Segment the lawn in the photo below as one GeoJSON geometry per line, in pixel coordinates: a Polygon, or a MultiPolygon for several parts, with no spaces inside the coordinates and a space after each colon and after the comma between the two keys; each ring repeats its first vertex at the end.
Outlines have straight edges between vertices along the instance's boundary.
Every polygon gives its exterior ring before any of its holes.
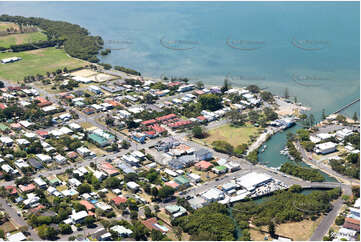
{"type": "Polygon", "coordinates": [[[10,233],[16,230],[16,228],[12,222],[8,221],[6,222],[1,225],[0,224],[0,229],[4,231],[4,233],[10,233]]]}
{"type": "Polygon", "coordinates": [[[221,126],[217,128],[209,130],[208,132],[209,136],[205,139],[199,140],[201,143],[205,142],[211,146],[212,142],[220,140],[225,141],[229,143],[234,146],[240,145],[241,144],[248,143],[250,140],[249,136],[256,136],[258,132],[259,128],[253,127],[255,126],[235,127],[230,126],[232,125],[226,124],[228,125],[221,126]]]}
{"type": "MultiPolygon", "coordinates": [[[[301,221],[302,222],[293,222],[281,224],[276,226],[276,234],[282,237],[286,237],[291,238],[295,241],[308,241],[317,227],[320,223],[323,217],[324,216],[320,216],[317,220],[313,221],[309,219],[301,221]]],[[[261,231],[257,228],[251,228],[250,230],[251,236],[251,240],[264,241],[264,237],[267,236],[269,241],[270,237],[269,234],[264,231],[268,231],[268,230],[267,226],[262,226],[261,231]]]]}
{"type": "Polygon", "coordinates": [[[23,80],[24,76],[40,74],[44,75],[48,72],[52,72],[65,67],[71,69],[83,66],[88,63],[71,57],[67,55],[63,49],[57,49],[54,47],[50,48],[39,49],[30,51],[12,53],[11,52],[5,53],[0,53],[0,59],[8,58],[13,57],[20,57],[23,59],[14,63],[4,64],[0,64],[0,78],[8,80],[17,81],[23,80]]]}
{"type": "Polygon", "coordinates": [[[0,39],[0,47],[9,48],[10,48],[11,45],[15,45],[27,43],[33,43],[44,40],[47,40],[47,36],[41,32],[32,32],[32,33],[12,34],[5,36],[1,36],[0,39]]]}

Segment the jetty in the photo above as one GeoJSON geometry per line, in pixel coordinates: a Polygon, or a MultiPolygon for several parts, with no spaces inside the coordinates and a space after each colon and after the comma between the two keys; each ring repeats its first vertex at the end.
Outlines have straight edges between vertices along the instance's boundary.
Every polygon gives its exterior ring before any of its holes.
{"type": "Polygon", "coordinates": [[[354,104],[355,103],[360,101],[360,98],[359,98],[355,99],[355,100],[348,104],[343,106],[336,111],[331,114],[337,114],[343,111],[354,104]]]}

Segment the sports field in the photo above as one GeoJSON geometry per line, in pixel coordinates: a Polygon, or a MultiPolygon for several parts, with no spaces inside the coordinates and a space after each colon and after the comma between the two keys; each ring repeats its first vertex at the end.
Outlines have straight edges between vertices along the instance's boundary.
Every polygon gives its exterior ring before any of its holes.
{"type": "Polygon", "coordinates": [[[201,142],[205,142],[209,144],[211,146],[212,142],[221,140],[229,143],[234,146],[235,146],[246,143],[250,140],[249,136],[253,135],[253,136],[257,135],[258,130],[259,129],[253,126],[235,127],[230,126],[232,125],[226,124],[228,125],[221,126],[217,128],[209,130],[208,132],[209,136],[206,138],[201,140],[201,142]]]}
{"type": "Polygon", "coordinates": [[[47,48],[34,50],[30,51],[20,52],[16,52],[0,53],[0,59],[8,58],[13,57],[20,57],[23,59],[14,63],[4,64],[0,64],[0,78],[7,80],[15,81],[19,81],[23,80],[24,76],[40,74],[44,75],[48,72],[52,72],[65,67],[71,69],[83,66],[88,63],[71,57],[67,55],[63,49],[57,49],[54,47],[51,48],[47,48]]]}
{"type": "Polygon", "coordinates": [[[13,34],[5,36],[0,36],[0,47],[9,48],[10,48],[11,45],[15,45],[29,43],[35,43],[39,41],[46,40],[47,40],[47,36],[41,32],[34,32],[30,33],[14,34],[13,34]]]}

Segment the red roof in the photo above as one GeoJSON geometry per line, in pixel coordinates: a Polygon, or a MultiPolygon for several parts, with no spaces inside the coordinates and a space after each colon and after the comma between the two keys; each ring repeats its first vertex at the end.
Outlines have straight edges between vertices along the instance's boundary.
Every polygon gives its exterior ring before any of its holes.
{"type": "Polygon", "coordinates": [[[207,119],[203,116],[198,116],[197,119],[203,121],[205,121],[207,119]]]}
{"type": "Polygon", "coordinates": [[[201,161],[197,163],[196,162],[195,167],[200,169],[202,170],[206,170],[213,166],[212,163],[205,161],[201,161]]]}
{"type": "Polygon", "coordinates": [[[33,184],[30,184],[26,185],[19,185],[19,189],[23,192],[27,192],[35,190],[35,185],[33,184]]]}
{"type": "Polygon", "coordinates": [[[67,153],[67,157],[70,158],[77,158],[78,156],[79,155],[75,152],[74,151],[67,153]]]}
{"type": "Polygon", "coordinates": [[[38,134],[38,135],[43,137],[48,135],[49,134],[48,131],[45,131],[39,130],[35,132],[38,134]]]}
{"type": "Polygon", "coordinates": [[[115,107],[118,106],[120,106],[120,103],[116,101],[112,100],[106,100],[104,101],[110,104],[115,107]]]}
{"type": "Polygon", "coordinates": [[[85,206],[86,210],[91,210],[95,209],[95,206],[89,202],[85,200],[82,200],[78,203],[80,204],[84,206],[85,206]]]}
{"type": "Polygon", "coordinates": [[[164,185],[171,187],[175,189],[180,185],[178,184],[177,183],[173,181],[168,181],[170,182],[166,182],[164,185]]]}
{"type": "Polygon", "coordinates": [[[169,127],[175,128],[191,124],[192,122],[189,120],[182,120],[184,121],[180,121],[173,123],[168,124],[169,127]]]}
{"type": "Polygon", "coordinates": [[[14,186],[8,185],[10,186],[6,186],[5,189],[12,195],[17,193],[17,190],[15,186],[14,186]]]}
{"type": "Polygon", "coordinates": [[[143,226],[147,227],[149,230],[153,230],[154,229],[162,232],[166,232],[168,231],[164,231],[159,228],[153,225],[157,224],[157,220],[154,216],[153,218],[150,218],[144,221],[141,222],[145,225],[143,226]]]}
{"type": "Polygon", "coordinates": [[[157,124],[154,125],[149,127],[152,129],[157,133],[162,133],[166,131],[166,129],[157,124]]]}
{"type": "Polygon", "coordinates": [[[171,82],[167,84],[169,87],[172,87],[181,85],[182,83],[178,81],[174,82],[171,82]]]}
{"type": "Polygon", "coordinates": [[[111,199],[114,203],[114,204],[118,205],[122,203],[126,203],[127,199],[126,198],[117,196],[118,197],[113,197],[115,198],[111,199]]]}
{"type": "Polygon", "coordinates": [[[12,127],[10,128],[13,128],[18,129],[22,127],[20,123],[13,123],[9,125],[12,127]]]}
{"type": "Polygon", "coordinates": [[[347,217],[346,219],[345,217],[345,222],[343,226],[345,228],[351,229],[356,231],[360,232],[360,220],[355,219],[347,217]]]}
{"type": "Polygon", "coordinates": [[[170,114],[156,118],[157,121],[162,121],[171,119],[176,117],[176,115],[172,113],[173,114],[170,114]]]}
{"type": "Polygon", "coordinates": [[[156,135],[156,132],[154,131],[145,131],[146,134],[150,136],[152,136],[156,135]]]}
{"type": "Polygon", "coordinates": [[[109,175],[111,176],[119,173],[120,172],[109,163],[107,162],[102,162],[100,165],[99,169],[103,170],[105,172],[109,175]]]}
{"type": "Polygon", "coordinates": [[[155,119],[150,119],[152,120],[149,120],[141,122],[142,125],[149,125],[153,124],[157,122],[155,119]]]}
{"type": "Polygon", "coordinates": [[[193,92],[197,95],[201,95],[205,93],[204,92],[200,90],[196,90],[193,92]]]}
{"type": "Polygon", "coordinates": [[[0,103],[0,109],[4,110],[7,106],[8,105],[0,103]]]}

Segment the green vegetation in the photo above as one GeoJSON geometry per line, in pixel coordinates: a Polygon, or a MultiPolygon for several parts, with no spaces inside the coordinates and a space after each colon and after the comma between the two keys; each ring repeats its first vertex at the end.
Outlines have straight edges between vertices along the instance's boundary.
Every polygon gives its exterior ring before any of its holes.
{"type": "Polygon", "coordinates": [[[212,142],[212,146],[215,151],[228,154],[232,154],[233,152],[233,146],[227,142],[222,140],[220,140],[212,142]]]}
{"type": "Polygon", "coordinates": [[[197,125],[193,127],[192,131],[193,137],[201,139],[205,138],[207,135],[207,134],[203,129],[201,126],[197,125]]]}
{"type": "Polygon", "coordinates": [[[296,162],[298,162],[302,161],[302,157],[301,153],[297,150],[291,139],[288,139],[287,144],[288,151],[290,155],[294,158],[296,162]]]}
{"type": "Polygon", "coordinates": [[[198,100],[200,103],[203,110],[206,109],[206,110],[215,111],[221,108],[222,108],[222,98],[219,96],[215,94],[204,94],[206,95],[201,95],[198,99],[198,100]]]}
{"type": "Polygon", "coordinates": [[[252,201],[236,203],[234,206],[233,215],[234,217],[241,227],[247,228],[250,220],[256,226],[268,225],[272,222],[277,224],[289,222],[298,222],[315,216],[318,217],[323,213],[329,212],[332,208],[331,201],[337,198],[341,195],[341,190],[338,188],[327,191],[315,191],[307,195],[298,193],[298,189],[291,191],[292,189],[286,191],[282,191],[274,195],[268,200],[262,203],[258,204],[256,202],[252,201]]]}
{"type": "Polygon", "coordinates": [[[44,31],[47,36],[49,40],[58,40],[63,41],[65,51],[71,56],[92,62],[98,62],[98,58],[96,56],[104,44],[102,39],[98,36],[90,36],[88,30],[77,25],[62,21],[55,21],[49,20],[42,18],[34,18],[32,17],[28,18],[19,16],[0,15],[0,21],[13,22],[19,24],[21,24],[37,26],[44,31]]]}
{"type": "Polygon", "coordinates": [[[325,179],[319,171],[319,170],[311,168],[307,168],[292,164],[293,163],[287,162],[281,166],[280,171],[294,176],[299,177],[305,180],[308,180],[314,182],[321,182],[325,180],[325,179]]]}
{"type": "Polygon", "coordinates": [[[181,227],[183,231],[191,235],[191,240],[213,240],[217,241],[228,240],[235,240],[234,234],[235,228],[234,224],[232,220],[228,215],[227,207],[224,205],[216,203],[212,203],[204,207],[197,210],[192,214],[178,218],[172,221],[172,225],[181,227]]]}
{"type": "Polygon", "coordinates": [[[9,48],[13,45],[15,45],[27,43],[33,43],[47,40],[47,36],[41,32],[31,32],[33,33],[14,34],[9,35],[0,37],[0,47],[9,48]]]}
{"type": "Polygon", "coordinates": [[[258,150],[255,150],[251,152],[247,155],[247,158],[251,163],[256,164],[258,161],[258,150]]]}
{"type": "Polygon", "coordinates": [[[2,59],[16,56],[22,58],[20,61],[12,63],[1,65],[0,77],[4,79],[18,81],[23,80],[24,77],[39,74],[45,75],[47,71],[48,72],[53,72],[59,69],[63,69],[65,67],[68,69],[78,68],[85,65],[85,63],[79,60],[67,56],[64,50],[53,48],[44,48],[46,49],[41,49],[16,53],[0,53],[0,59],[2,59]]]}
{"type": "Polygon", "coordinates": [[[329,161],[330,166],[331,164],[332,169],[341,174],[358,179],[360,178],[360,154],[350,154],[344,159],[339,159],[337,160],[333,159],[329,161]]]}
{"type": "Polygon", "coordinates": [[[141,74],[141,73],[132,69],[120,66],[114,66],[114,69],[120,71],[133,75],[140,76],[141,74]]]}

